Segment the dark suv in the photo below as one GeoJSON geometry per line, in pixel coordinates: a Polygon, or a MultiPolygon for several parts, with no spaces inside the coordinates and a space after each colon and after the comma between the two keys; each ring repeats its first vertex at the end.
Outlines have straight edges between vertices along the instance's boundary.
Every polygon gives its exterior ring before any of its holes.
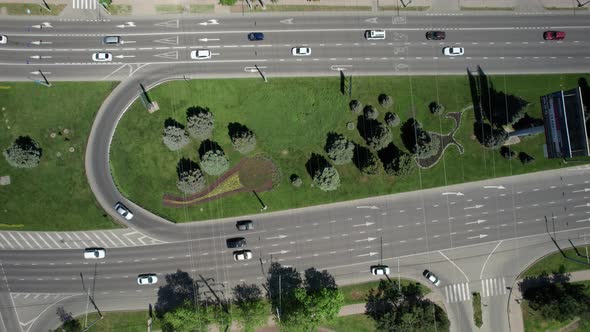
{"type": "Polygon", "coordinates": [[[230,248],[238,248],[246,246],[246,242],[245,238],[241,237],[237,237],[235,238],[231,238],[226,240],[227,247],[230,248]]]}
{"type": "Polygon", "coordinates": [[[253,32],[248,34],[248,38],[251,42],[252,41],[264,40],[264,34],[260,32],[253,32]]]}
{"type": "Polygon", "coordinates": [[[426,39],[431,40],[444,40],[446,37],[446,33],[443,31],[428,31],[426,34],[426,39]]]}

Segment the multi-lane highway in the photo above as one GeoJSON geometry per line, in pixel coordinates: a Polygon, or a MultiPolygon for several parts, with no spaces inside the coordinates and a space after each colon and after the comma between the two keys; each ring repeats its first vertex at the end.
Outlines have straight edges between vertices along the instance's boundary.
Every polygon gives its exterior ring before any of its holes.
{"type": "MultiPolygon", "coordinates": [[[[113,249],[96,265],[83,259],[79,250],[0,250],[4,281],[0,291],[13,293],[8,300],[1,297],[3,325],[20,328],[18,322],[33,332],[57,324],[54,310],[33,310],[55,302],[69,306],[76,314],[86,310],[80,273],[93,285],[100,309],[143,308],[154,299],[157,287],[136,286],[137,273],[154,272],[162,276],[179,268],[211,279],[226,292],[238,282],[263,282],[271,259],[302,270],[311,266],[328,269],[342,282],[369,280],[368,266],[383,259],[398,274],[419,279],[422,268],[430,267],[444,280],[440,290],[453,317],[469,328],[469,309],[459,304],[469,297],[469,286],[486,285],[485,275],[510,283],[524,263],[519,250],[529,252],[537,247],[518,246],[525,239],[535,238],[546,243],[547,218],[569,236],[578,236],[590,229],[589,182],[590,169],[583,167],[488,181],[398,195],[255,216],[256,229],[244,233],[255,259],[247,262],[234,262],[224,240],[237,234],[235,219],[173,225],[124,199],[111,179],[109,164],[109,145],[118,121],[139,92],[139,82],[148,88],[170,79],[213,77],[258,77],[251,67],[258,65],[271,81],[276,76],[335,75],[341,69],[355,75],[370,74],[390,75],[462,73],[480,64],[489,73],[587,72],[590,64],[587,17],[555,16],[398,17],[346,16],[245,17],[117,20],[94,22],[41,19],[1,20],[0,32],[8,36],[8,43],[0,46],[0,70],[3,80],[39,79],[38,70],[42,70],[49,80],[119,80],[123,81],[105,101],[95,120],[86,153],[86,170],[90,187],[105,210],[114,217],[113,202],[124,201],[136,214],[129,226],[165,243],[159,245],[113,249]],[[485,263],[474,276],[456,263],[451,253],[462,252],[464,257],[476,257],[479,263],[504,241],[516,241],[514,247],[503,252],[514,266],[508,274],[506,264],[489,264],[500,268],[484,275],[485,263]],[[552,43],[541,38],[544,30],[566,30],[567,40],[552,43]],[[362,38],[365,29],[386,29],[387,40],[367,41],[362,38]],[[214,53],[211,60],[190,60],[190,49],[208,48],[214,53]],[[442,47],[451,45],[465,47],[465,56],[454,58],[442,56],[442,47]],[[446,41],[426,41],[424,33],[433,29],[447,31],[446,41]],[[113,63],[93,63],[91,54],[100,51],[113,53],[113,63]],[[297,58],[290,55],[292,46],[311,46],[312,56],[297,58]],[[103,35],[120,35],[124,43],[117,46],[101,45],[103,35]],[[265,41],[248,42],[246,34],[253,31],[265,32],[265,41]],[[33,300],[19,294],[55,294],[50,300],[33,300]],[[16,319],[11,309],[14,305],[20,309],[16,319]]],[[[500,305],[490,312],[492,330],[507,330],[507,324],[500,305]]]]}

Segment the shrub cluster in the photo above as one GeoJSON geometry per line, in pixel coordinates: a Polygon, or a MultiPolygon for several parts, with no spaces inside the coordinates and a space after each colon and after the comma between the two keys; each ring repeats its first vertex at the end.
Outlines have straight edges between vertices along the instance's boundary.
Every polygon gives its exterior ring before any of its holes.
{"type": "Polygon", "coordinates": [[[188,144],[190,140],[186,132],[183,128],[175,126],[168,126],[163,129],[162,134],[162,138],[163,142],[171,151],[175,151],[180,149],[188,144]]]}
{"type": "Polygon", "coordinates": [[[39,165],[42,154],[42,150],[38,144],[38,143],[28,136],[19,136],[12,145],[5,150],[3,154],[7,162],[12,166],[18,168],[33,168],[39,165]]]}
{"type": "Polygon", "coordinates": [[[352,100],[349,104],[350,110],[354,113],[356,114],[360,114],[363,110],[363,106],[361,102],[357,100],[352,100]]]}
{"type": "Polygon", "coordinates": [[[187,130],[191,136],[200,140],[205,140],[211,136],[214,128],[214,118],[213,114],[208,109],[199,107],[197,107],[188,109],[187,124],[187,130]]]}
{"type": "Polygon", "coordinates": [[[178,164],[177,168],[178,176],[178,180],[176,184],[178,189],[182,192],[188,194],[193,194],[197,192],[201,191],[205,188],[206,184],[206,179],[200,169],[196,167],[196,163],[188,162],[195,165],[184,170],[183,159],[178,164]]]}
{"type": "Polygon", "coordinates": [[[376,120],[378,118],[379,114],[379,112],[373,106],[369,105],[366,105],[363,110],[364,116],[368,119],[376,120]]]}
{"type": "Polygon", "coordinates": [[[369,146],[375,150],[380,150],[386,147],[392,140],[392,134],[389,128],[387,128],[384,124],[380,123],[370,132],[370,135],[366,139],[369,146]]]}
{"type": "Polygon", "coordinates": [[[256,146],[256,139],[254,133],[250,130],[246,130],[238,132],[232,133],[232,136],[230,138],[233,146],[239,153],[245,154],[254,150],[256,146]]]}
{"type": "Polygon", "coordinates": [[[323,191],[329,191],[336,190],[340,185],[340,180],[338,172],[333,166],[329,165],[317,170],[314,174],[313,179],[314,183],[323,191]]]}
{"type": "Polygon", "coordinates": [[[391,112],[387,112],[385,115],[385,118],[384,118],[387,125],[391,127],[397,127],[400,123],[401,121],[399,117],[396,113],[391,112]]]}
{"type": "Polygon", "coordinates": [[[203,169],[207,174],[212,175],[219,175],[225,172],[229,167],[229,161],[227,157],[222,150],[217,149],[213,149],[205,152],[201,157],[201,165],[203,169]]]}
{"type": "Polygon", "coordinates": [[[379,94],[378,100],[380,105],[385,108],[389,108],[393,106],[393,100],[391,96],[385,94],[381,94],[380,96],[379,94]]]}
{"type": "Polygon", "coordinates": [[[346,137],[340,134],[331,133],[328,136],[327,141],[325,146],[325,150],[328,155],[333,161],[334,163],[338,165],[350,163],[352,160],[354,152],[354,143],[346,139],[346,137]]]}

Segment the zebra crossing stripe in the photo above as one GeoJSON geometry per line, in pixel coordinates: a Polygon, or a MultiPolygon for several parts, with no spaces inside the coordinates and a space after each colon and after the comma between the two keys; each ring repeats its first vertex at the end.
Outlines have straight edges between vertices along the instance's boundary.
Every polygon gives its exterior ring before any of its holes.
{"type": "Polygon", "coordinates": [[[445,289],[445,293],[446,297],[445,297],[447,301],[445,302],[449,303],[449,291],[448,286],[443,289],[445,289]]]}
{"type": "Polygon", "coordinates": [[[40,248],[41,246],[30,233],[26,233],[29,238],[36,244],[36,246],[40,248]]]}
{"type": "Polygon", "coordinates": [[[33,248],[30,244],[23,236],[21,233],[17,233],[27,245],[28,246],[30,247],[28,248],[33,248]]]}
{"type": "Polygon", "coordinates": [[[51,247],[45,240],[41,235],[42,234],[38,233],[36,234],[39,239],[43,242],[44,242],[47,247],[47,248],[51,248],[51,247]]]}
{"type": "Polygon", "coordinates": [[[16,239],[11,233],[8,233],[9,236],[13,239],[16,244],[18,244],[19,247],[24,248],[16,239]]]}

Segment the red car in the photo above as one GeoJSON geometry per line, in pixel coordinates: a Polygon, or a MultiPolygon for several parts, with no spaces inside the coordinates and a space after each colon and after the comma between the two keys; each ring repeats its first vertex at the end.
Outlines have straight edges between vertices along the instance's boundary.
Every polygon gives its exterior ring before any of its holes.
{"type": "Polygon", "coordinates": [[[565,38],[566,34],[565,32],[561,31],[546,31],[545,33],[544,31],[543,38],[546,40],[562,40],[565,38]]]}

